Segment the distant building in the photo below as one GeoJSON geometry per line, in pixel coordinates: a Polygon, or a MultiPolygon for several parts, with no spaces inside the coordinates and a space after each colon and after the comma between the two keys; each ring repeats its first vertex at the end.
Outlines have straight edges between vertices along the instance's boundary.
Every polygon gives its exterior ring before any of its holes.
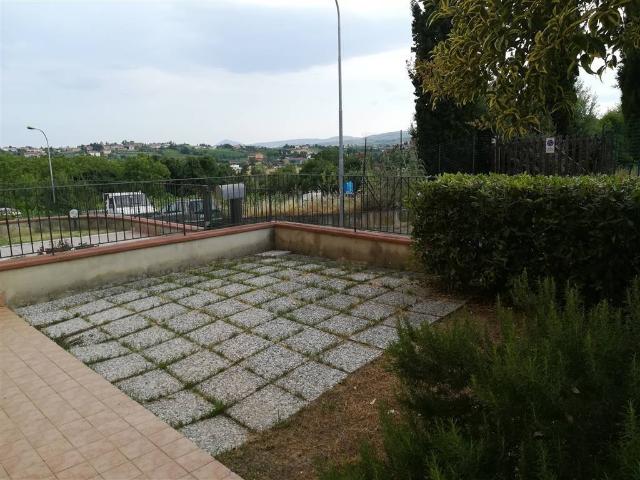
{"type": "Polygon", "coordinates": [[[30,158],[37,157],[45,155],[45,151],[43,149],[39,148],[34,148],[28,147],[24,149],[24,154],[23,152],[24,157],[30,158]]]}
{"type": "Polygon", "coordinates": [[[307,157],[285,157],[284,162],[285,164],[290,165],[302,165],[307,159],[307,157]]]}
{"type": "Polygon", "coordinates": [[[238,174],[241,173],[242,169],[242,168],[240,165],[236,164],[231,164],[230,167],[234,172],[234,173],[238,174]]]}
{"type": "Polygon", "coordinates": [[[265,155],[260,152],[256,152],[258,153],[248,155],[248,161],[251,163],[260,163],[264,162],[265,159],[265,155]]]}

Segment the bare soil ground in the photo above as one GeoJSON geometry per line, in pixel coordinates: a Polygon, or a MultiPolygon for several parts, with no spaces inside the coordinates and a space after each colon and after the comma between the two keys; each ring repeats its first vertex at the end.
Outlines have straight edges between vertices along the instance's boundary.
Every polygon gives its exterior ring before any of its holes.
{"type": "MultiPolygon", "coordinates": [[[[380,448],[382,440],[379,424],[379,413],[382,404],[389,409],[398,409],[397,396],[400,386],[398,379],[388,370],[389,360],[386,355],[348,377],[344,382],[325,394],[316,401],[283,424],[271,430],[253,436],[251,440],[238,449],[222,455],[219,460],[247,480],[307,480],[316,478],[318,465],[329,461],[337,465],[357,459],[362,442],[367,441],[375,448],[380,448]]],[[[474,320],[487,325],[493,336],[498,336],[494,307],[483,299],[470,301],[465,307],[474,320]]],[[[446,321],[440,325],[446,328],[446,321]]]]}

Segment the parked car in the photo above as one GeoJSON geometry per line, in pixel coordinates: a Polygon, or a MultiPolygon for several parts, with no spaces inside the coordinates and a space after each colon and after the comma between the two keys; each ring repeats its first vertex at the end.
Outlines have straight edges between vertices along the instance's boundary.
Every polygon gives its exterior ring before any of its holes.
{"type": "Polygon", "coordinates": [[[143,216],[150,216],[155,213],[155,209],[152,203],[143,192],[117,192],[115,193],[104,193],[103,196],[105,204],[105,211],[109,214],[120,215],[143,216]]]}
{"type": "Polygon", "coordinates": [[[4,207],[0,208],[0,217],[5,217],[17,218],[22,216],[22,214],[19,210],[12,208],[7,207],[4,207]]]}

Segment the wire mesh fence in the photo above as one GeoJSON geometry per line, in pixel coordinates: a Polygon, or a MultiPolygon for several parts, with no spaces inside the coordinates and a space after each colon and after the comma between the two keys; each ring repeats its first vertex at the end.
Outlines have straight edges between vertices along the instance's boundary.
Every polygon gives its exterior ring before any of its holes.
{"type": "MultiPolygon", "coordinates": [[[[105,244],[134,241],[151,237],[189,233],[211,229],[277,220],[340,227],[340,198],[338,178],[332,175],[263,175],[256,176],[208,178],[154,182],[137,182],[59,186],[55,188],[55,199],[51,187],[6,189],[0,191],[0,259],[26,255],[49,254],[94,247],[105,244]]],[[[421,176],[346,176],[344,182],[344,216],[342,226],[353,229],[386,232],[406,235],[411,232],[411,217],[405,201],[417,183],[426,179],[421,176]]]]}
{"type": "Polygon", "coordinates": [[[503,140],[493,137],[484,131],[451,141],[442,143],[436,143],[420,152],[420,156],[424,164],[425,171],[432,175],[458,172],[476,174],[495,172],[512,175],[523,173],[538,175],[564,175],[611,174],[621,170],[637,169],[638,158],[634,159],[628,142],[609,133],[599,135],[565,136],[540,136],[503,140]]]}

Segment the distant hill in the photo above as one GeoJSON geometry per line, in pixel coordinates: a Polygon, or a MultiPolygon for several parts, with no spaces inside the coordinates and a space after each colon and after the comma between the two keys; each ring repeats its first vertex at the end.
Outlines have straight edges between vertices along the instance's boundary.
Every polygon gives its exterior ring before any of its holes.
{"type": "MultiPolygon", "coordinates": [[[[309,138],[293,139],[269,142],[260,142],[251,145],[254,146],[272,148],[279,148],[285,145],[308,145],[335,146],[339,146],[339,136],[324,139],[314,138],[309,138]]],[[[400,131],[391,132],[367,136],[367,144],[379,146],[384,145],[392,145],[400,143],[400,131]]],[[[358,146],[363,146],[365,141],[364,137],[345,136],[344,141],[345,145],[358,146]]],[[[403,141],[409,141],[410,137],[409,132],[403,131],[403,141]]]]}
{"type": "Polygon", "coordinates": [[[217,143],[216,146],[227,145],[237,146],[241,146],[242,144],[241,142],[233,141],[235,140],[224,139],[217,143]]]}

